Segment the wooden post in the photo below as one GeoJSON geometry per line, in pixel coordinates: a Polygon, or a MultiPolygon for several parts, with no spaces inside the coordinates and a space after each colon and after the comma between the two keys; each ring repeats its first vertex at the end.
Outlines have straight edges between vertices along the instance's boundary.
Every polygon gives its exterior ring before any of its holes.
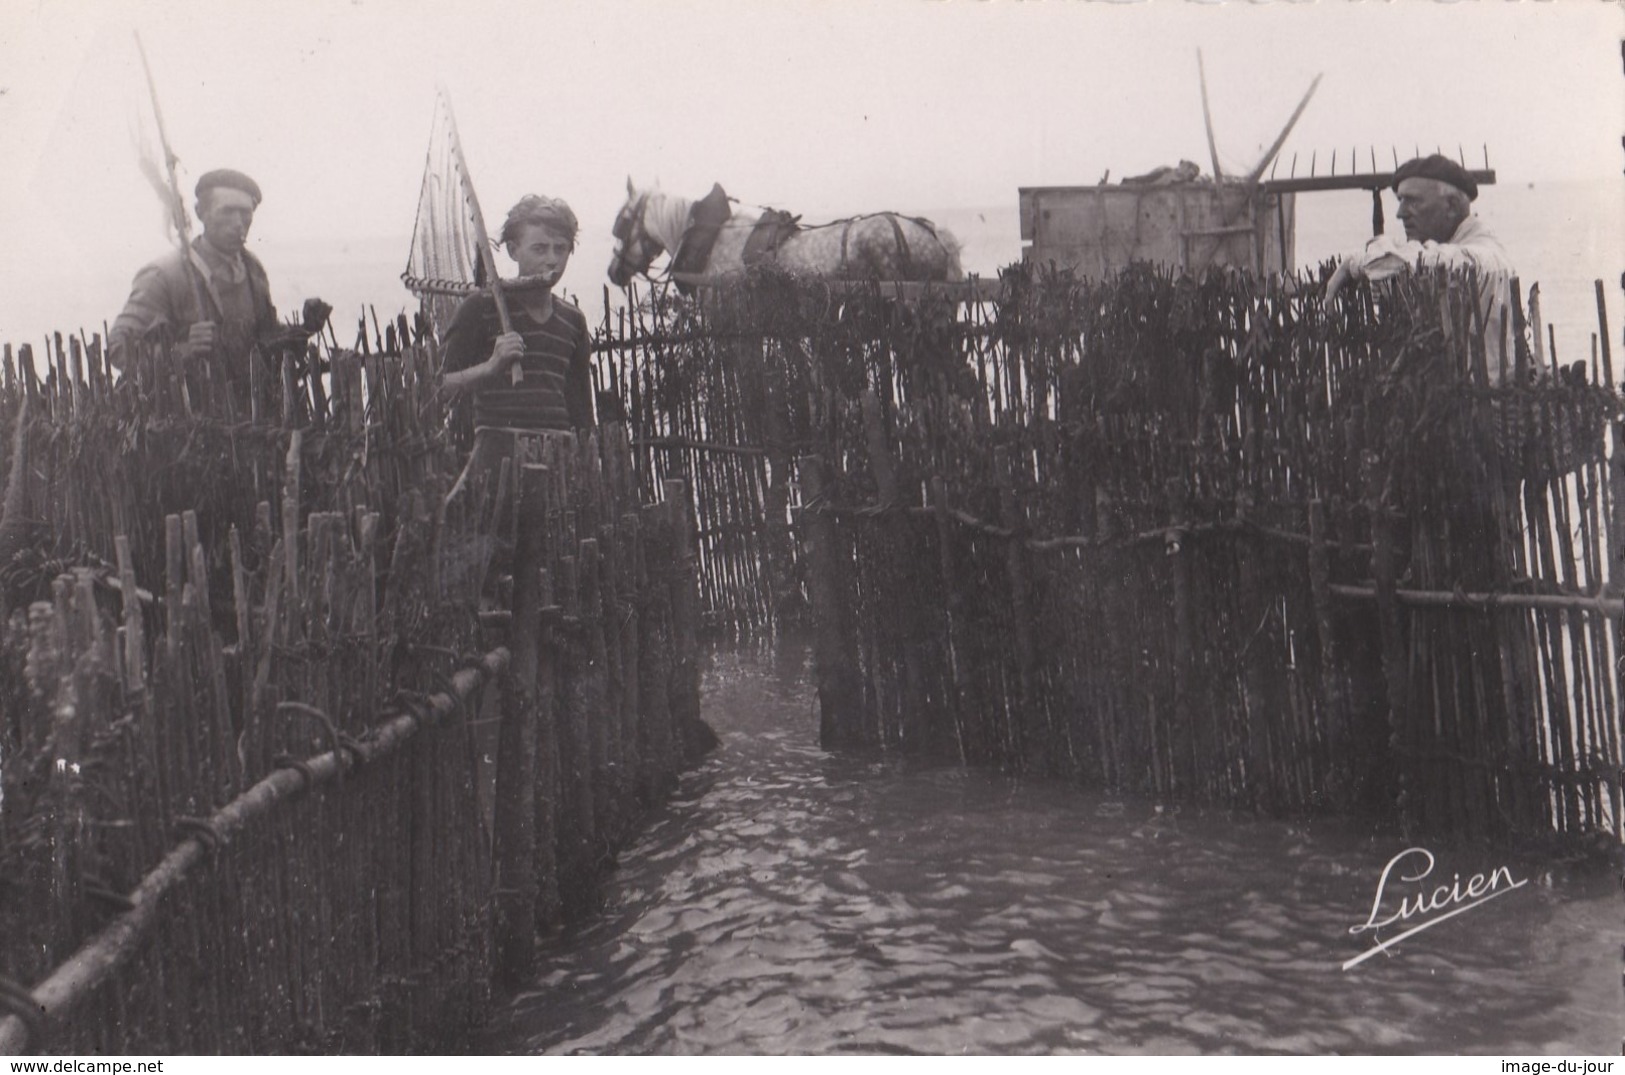
{"type": "Polygon", "coordinates": [[[1502,311],[1503,317],[1501,332],[1504,353],[1508,329],[1506,318],[1510,316],[1511,343],[1514,349],[1514,373],[1517,385],[1526,383],[1530,357],[1524,334],[1525,321],[1520,279],[1514,275],[1509,283],[1510,302],[1508,307],[1502,311]]]}
{"type": "Polygon", "coordinates": [[[289,609],[295,609],[299,606],[301,590],[299,575],[298,533],[301,492],[302,434],[301,430],[292,430],[285,462],[285,479],[281,512],[286,594],[289,609]]]}
{"type": "MultiPolygon", "coordinates": [[[[557,698],[557,680],[560,661],[559,608],[555,602],[552,578],[548,571],[537,571],[538,633],[536,649],[536,710],[535,815],[536,929],[545,932],[558,925],[562,918],[558,846],[558,802],[561,784],[560,749],[557,698]]],[[[544,494],[549,485],[543,480],[544,494]]]]}
{"type": "Polygon", "coordinates": [[[768,358],[764,349],[764,428],[767,442],[765,446],[768,470],[764,494],[766,569],[770,594],[769,611],[775,623],[800,619],[803,612],[794,566],[794,558],[788,516],[792,460],[788,446],[790,440],[786,412],[786,391],[782,363],[768,358]]]}
{"type": "Polygon", "coordinates": [[[170,514],[165,516],[166,587],[164,607],[164,632],[165,650],[171,662],[177,661],[181,643],[180,612],[185,575],[185,562],[182,538],[182,521],[180,515],[170,514]]]}
{"type": "MultiPolygon", "coordinates": [[[[124,533],[115,537],[115,548],[120,584],[124,641],[124,688],[132,698],[144,698],[146,693],[144,628],[129,539],[124,533]]],[[[236,529],[231,530],[234,553],[236,550],[236,529]]]]}
{"type": "Polygon", "coordinates": [[[1192,700],[1197,684],[1196,641],[1192,607],[1190,554],[1185,547],[1187,536],[1184,531],[1188,523],[1184,485],[1180,478],[1170,478],[1165,488],[1171,530],[1167,538],[1166,551],[1171,570],[1174,621],[1173,656],[1174,666],[1172,724],[1167,736],[1169,790],[1175,794],[1201,794],[1202,777],[1195,754],[1195,715],[1192,700]]]}
{"type": "MultiPolygon", "coordinates": [[[[588,712],[591,697],[584,657],[586,650],[583,637],[580,560],[576,555],[561,556],[558,563],[558,586],[561,606],[571,637],[561,649],[562,687],[560,694],[560,766],[562,794],[560,864],[569,885],[561,884],[561,894],[567,918],[575,918],[586,909],[590,875],[594,872],[599,825],[596,815],[591,739],[596,716],[588,712]]],[[[566,530],[573,528],[567,519],[566,530]]]]}
{"type": "Polygon", "coordinates": [[[642,728],[638,740],[643,763],[640,793],[646,806],[657,802],[675,785],[676,749],[670,710],[671,641],[669,631],[670,591],[663,581],[650,577],[664,564],[670,544],[670,528],[664,507],[657,505],[644,506],[635,553],[634,571],[638,590],[644,597],[639,646],[641,721],[642,728]]]}
{"type": "MultiPolygon", "coordinates": [[[[1281,706],[1273,705],[1266,678],[1280,662],[1279,651],[1271,652],[1263,643],[1271,633],[1253,626],[1268,622],[1259,615],[1274,592],[1260,565],[1255,537],[1244,529],[1236,535],[1236,608],[1250,635],[1229,642],[1240,651],[1241,685],[1245,706],[1246,793],[1254,805],[1273,811],[1290,798],[1292,749],[1287,720],[1281,706]]],[[[1193,769],[1198,780],[1212,780],[1225,751],[1213,748],[1217,737],[1208,732],[1205,712],[1190,731],[1197,759],[1193,769]]],[[[1252,513],[1253,499],[1245,488],[1235,495],[1235,521],[1245,526],[1252,513]]],[[[1193,683],[1185,685],[1181,693],[1191,695],[1193,683]]]]}
{"type": "MultiPolygon", "coordinates": [[[[894,696],[899,718],[894,728],[888,718],[891,706],[878,706],[881,726],[865,725],[871,741],[892,742],[900,735],[910,749],[931,750],[931,705],[927,699],[922,664],[930,650],[927,603],[908,600],[905,592],[899,599],[879,594],[880,606],[889,610],[891,629],[888,642],[884,633],[879,648],[891,647],[896,659],[890,663],[902,677],[894,696]]],[[[887,580],[881,584],[890,586],[907,578],[916,567],[912,562],[914,545],[907,515],[902,508],[896,462],[893,457],[880,400],[873,389],[865,389],[860,399],[867,455],[876,486],[879,513],[870,525],[886,537],[872,553],[878,561],[869,577],[887,580]]]]}
{"type": "Polygon", "coordinates": [[[1604,287],[1601,280],[1595,280],[1594,284],[1599,323],[1603,383],[1611,390],[1615,390],[1619,387],[1614,380],[1614,375],[1604,287]]]}
{"type": "Polygon", "coordinates": [[[293,428],[295,421],[294,399],[295,395],[295,381],[291,355],[285,350],[279,354],[279,362],[281,386],[282,421],[284,428],[293,428]]]}
{"type": "Polygon", "coordinates": [[[1310,501],[1308,512],[1310,543],[1308,557],[1310,590],[1314,611],[1318,645],[1322,703],[1327,734],[1327,755],[1333,802],[1341,806],[1353,806],[1347,795],[1352,789],[1354,772],[1351,764],[1354,760],[1349,732],[1349,718],[1331,609],[1330,576],[1326,507],[1321,499],[1310,501]]]}
{"type": "Polygon", "coordinates": [[[45,817],[49,818],[50,898],[46,909],[51,925],[47,937],[51,950],[61,953],[71,952],[84,923],[81,897],[82,839],[85,833],[84,784],[80,765],[83,731],[87,723],[83,700],[78,697],[74,671],[79,655],[72,627],[71,578],[63,574],[52,581],[53,608],[50,614],[51,654],[43,664],[58,673],[48,693],[50,728],[47,756],[55,760],[48,772],[45,817]]]}
{"type": "Polygon", "coordinates": [[[703,751],[699,700],[701,675],[698,654],[698,605],[695,525],[687,487],[679,478],[664,481],[665,504],[670,514],[672,571],[669,576],[673,642],[671,715],[678,746],[685,762],[695,762],[703,751]]]}
{"type": "Polygon", "coordinates": [[[969,656],[959,623],[963,619],[962,600],[958,584],[952,546],[953,535],[946,499],[945,483],[940,476],[934,476],[929,480],[939,548],[939,571],[944,594],[945,630],[948,654],[949,696],[948,713],[953,726],[952,732],[960,763],[965,765],[968,760],[965,727],[965,711],[972,704],[970,679],[965,665],[969,656]]]}
{"type": "Polygon", "coordinates": [[[1098,635],[1103,662],[1095,704],[1097,736],[1101,747],[1101,780],[1106,787],[1120,787],[1125,778],[1125,755],[1132,756],[1136,750],[1132,722],[1141,688],[1135,673],[1140,661],[1139,641],[1130,635],[1138,632],[1141,619],[1127,615],[1130,602],[1125,596],[1131,581],[1124,556],[1111,548],[1120,528],[1116,521],[1119,509],[1107,486],[1094,482],[1093,530],[1085,535],[1093,538],[1096,547],[1089,573],[1094,584],[1091,599],[1105,627],[1098,635]]]}
{"type": "Polygon", "coordinates": [[[612,518],[619,501],[612,481],[619,476],[608,471],[611,482],[606,482],[605,519],[599,530],[600,571],[599,576],[600,599],[598,609],[599,624],[594,645],[601,646],[604,659],[605,702],[602,719],[605,748],[605,770],[603,778],[609,803],[609,838],[618,845],[630,831],[634,812],[630,807],[629,757],[624,738],[625,688],[622,636],[618,625],[622,607],[623,576],[619,558],[621,547],[612,518]]]}
{"type": "MultiPolygon", "coordinates": [[[[895,466],[888,446],[879,399],[872,388],[866,388],[861,395],[861,409],[865,438],[865,444],[872,473],[876,484],[879,507],[888,508],[897,502],[898,494],[895,466]]],[[[996,452],[1003,451],[1002,445],[996,452]]]]}
{"type": "Polygon", "coordinates": [[[1024,772],[1041,773],[1046,767],[1047,730],[1036,688],[1036,660],[1028,585],[1025,540],[1027,529],[1016,499],[1011,459],[1007,445],[997,445],[993,453],[993,469],[998,488],[1001,523],[1012,535],[1006,543],[1006,573],[1010,594],[1011,623],[1017,678],[1015,741],[1009,744],[1024,772]]]}
{"type": "Polygon", "coordinates": [[[32,345],[25,343],[18,346],[17,370],[26,395],[32,399],[38,397],[40,390],[38,372],[35,366],[32,345]]]}
{"type": "Polygon", "coordinates": [[[625,613],[616,623],[621,640],[622,670],[622,746],[628,775],[627,788],[634,791],[643,785],[648,761],[640,744],[638,730],[642,709],[640,645],[642,592],[638,569],[640,558],[639,517],[634,510],[622,514],[617,534],[618,560],[621,573],[620,595],[625,604],[625,613]]]}
{"type": "Polygon", "coordinates": [[[1363,759],[1371,776],[1371,786],[1381,788],[1388,805],[1403,814],[1412,806],[1407,800],[1409,770],[1417,761],[1404,749],[1409,743],[1408,683],[1402,622],[1395,592],[1397,587],[1392,518],[1386,501],[1377,454],[1368,450],[1363,461],[1366,490],[1366,504],[1373,544],[1372,569],[1378,615],[1382,667],[1387,695],[1386,722],[1371,739],[1382,741],[1385,748],[1363,759]]]}
{"type": "Polygon", "coordinates": [[[862,729],[865,722],[860,675],[852,648],[854,643],[847,629],[846,564],[838,526],[826,507],[829,486],[821,459],[808,454],[799,460],[804,499],[800,514],[809,576],[809,590],[816,633],[815,659],[820,709],[820,742],[827,750],[855,746],[864,742],[862,729]]]}
{"type": "Polygon", "coordinates": [[[494,852],[496,872],[496,975],[507,988],[521,985],[535,970],[538,889],[536,811],[538,727],[537,695],[540,639],[540,569],[546,520],[543,488],[548,477],[545,467],[523,466],[517,506],[517,540],[515,548],[511,646],[513,660],[509,674],[501,679],[501,706],[494,819],[494,852]]]}
{"type": "MultiPolygon", "coordinates": [[[[1542,322],[1539,283],[1531,284],[1528,299],[1528,309],[1527,314],[1535,368],[1538,372],[1545,368],[1546,352],[1542,335],[1542,322]]],[[[1553,365],[1552,374],[1558,374],[1555,352],[1552,356],[1553,365]]]]}
{"type": "MultiPolygon", "coordinates": [[[[360,634],[368,657],[365,667],[366,679],[362,694],[362,700],[368,712],[376,712],[381,674],[375,655],[377,651],[377,545],[381,515],[377,512],[360,509],[358,564],[359,568],[358,588],[354,612],[357,622],[352,629],[360,634]]],[[[234,540],[232,547],[234,554],[240,555],[234,540]]],[[[236,538],[235,528],[231,537],[236,538]]]]}
{"type": "Polygon", "coordinates": [[[580,663],[577,673],[581,683],[581,718],[579,725],[585,740],[577,744],[586,776],[587,792],[592,798],[590,817],[594,820],[598,846],[606,844],[614,828],[613,811],[615,805],[608,777],[608,726],[613,717],[608,708],[607,659],[601,581],[602,559],[598,538],[583,538],[578,544],[579,621],[581,630],[580,663]]]}
{"type": "MultiPolygon", "coordinates": [[[[1625,579],[1625,420],[1616,420],[1612,425],[1613,447],[1609,477],[1609,517],[1606,521],[1608,536],[1608,577],[1612,580],[1625,579]]],[[[1625,787],[1615,786],[1614,817],[1616,837],[1625,833],[1625,787]]],[[[1625,705],[1625,660],[1616,660],[1614,690],[1616,706],[1625,705]]],[[[1625,654],[1625,613],[1614,619],[1614,646],[1616,654],[1625,654]]],[[[1612,734],[1617,744],[1619,736],[1618,715],[1612,734]]]]}
{"type": "Polygon", "coordinates": [[[195,629],[197,662],[194,674],[196,687],[207,699],[203,707],[203,730],[216,772],[216,783],[212,790],[216,802],[224,802],[238,790],[242,774],[238,765],[233,732],[230,699],[219,640],[209,626],[210,591],[206,561],[200,538],[195,510],[183,513],[183,539],[188,562],[190,584],[197,596],[195,629]]]}
{"type": "MultiPolygon", "coordinates": [[[[83,405],[88,410],[88,399],[83,391],[83,356],[80,342],[77,337],[69,337],[68,390],[72,413],[77,417],[83,405]]],[[[61,339],[59,335],[58,340],[59,352],[61,347],[61,339]]]]}

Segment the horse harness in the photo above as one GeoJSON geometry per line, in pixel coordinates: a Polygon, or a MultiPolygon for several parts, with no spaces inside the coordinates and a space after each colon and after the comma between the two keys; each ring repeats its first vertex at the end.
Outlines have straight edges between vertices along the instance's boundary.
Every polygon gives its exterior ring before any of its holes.
{"type": "Polygon", "coordinates": [[[694,285],[685,281],[684,277],[703,274],[722,228],[732,216],[729,199],[722,187],[714,183],[710,192],[691,206],[686,227],[676,249],[672,254],[669,272],[677,281],[679,292],[686,295],[693,293],[694,285]]]}
{"type": "Polygon", "coordinates": [[[800,217],[782,210],[767,208],[762,213],[747,239],[741,255],[743,264],[748,268],[762,263],[776,260],[779,250],[785,242],[801,230],[800,217]]]}
{"type": "Polygon", "coordinates": [[[853,226],[877,217],[885,219],[891,226],[899,258],[898,272],[905,278],[910,278],[916,268],[906,234],[899,221],[907,221],[919,227],[943,246],[933,223],[923,218],[902,216],[891,211],[856,216],[809,228],[800,224],[800,217],[782,211],[769,209],[764,212],[746,245],[744,261],[747,266],[763,261],[775,259],[782,244],[802,230],[817,230],[821,227],[841,227],[840,268],[844,273],[850,264],[850,236],[853,226]]]}
{"type": "Polygon", "coordinates": [[[927,219],[915,217],[903,217],[893,212],[860,215],[822,225],[808,227],[800,224],[801,217],[781,210],[766,209],[747,240],[742,259],[746,267],[775,260],[782,245],[799,232],[827,227],[841,226],[840,266],[844,273],[850,263],[850,234],[854,225],[876,217],[884,218],[891,226],[900,260],[899,271],[906,278],[916,269],[907,238],[899,220],[910,222],[920,227],[942,246],[934,225],[927,219]]]}
{"type": "MultiPolygon", "coordinates": [[[[704,273],[722,228],[732,217],[729,199],[720,184],[713,184],[712,191],[691,207],[687,224],[668,271],[676,280],[682,294],[691,294],[695,286],[689,281],[704,273]]],[[[768,208],[763,210],[746,241],[742,254],[742,262],[746,268],[776,260],[783,245],[801,231],[817,229],[801,225],[799,216],[782,210],[768,208]]],[[[844,272],[850,263],[850,235],[853,225],[875,217],[883,217],[891,226],[900,260],[899,271],[906,277],[914,271],[915,265],[901,220],[915,224],[943,245],[932,222],[923,218],[902,216],[890,211],[851,217],[818,227],[842,226],[840,267],[844,272]]],[[[630,231],[629,221],[616,221],[615,237],[625,241],[630,231]]],[[[634,209],[633,216],[640,218],[647,198],[645,194],[634,209]]]]}
{"type": "MultiPolygon", "coordinates": [[[[894,234],[900,259],[899,271],[904,278],[909,278],[914,267],[911,252],[904,232],[899,222],[899,215],[890,211],[878,214],[850,218],[841,222],[843,226],[841,253],[841,264],[844,271],[848,263],[848,244],[850,232],[853,223],[867,219],[872,216],[884,217],[891,226],[894,234]]],[[[920,218],[905,218],[922,227],[936,239],[935,227],[930,222],[920,218]]]]}
{"type": "Polygon", "coordinates": [[[635,203],[624,209],[617,217],[612,228],[612,235],[618,244],[616,255],[618,263],[625,263],[628,259],[629,249],[634,237],[641,229],[643,215],[646,209],[648,197],[646,193],[639,196],[635,203]]]}

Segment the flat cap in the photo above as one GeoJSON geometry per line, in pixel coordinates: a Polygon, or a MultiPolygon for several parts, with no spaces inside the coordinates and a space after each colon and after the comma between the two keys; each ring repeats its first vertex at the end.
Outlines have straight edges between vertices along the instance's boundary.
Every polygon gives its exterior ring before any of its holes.
{"type": "Polygon", "coordinates": [[[251,196],[256,207],[262,199],[261,191],[257,183],[244,173],[231,169],[215,169],[205,173],[198,179],[195,190],[197,197],[201,198],[207,190],[218,188],[227,188],[239,190],[251,196]]]}
{"type": "Polygon", "coordinates": [[[1394,173],[1393,185],[1396,192],[1401,181],[1412,178],[1427,178],[1443,182],[1460,190],[1467,195],[1469,201],[1475,200],[1478,193],[1478,186],[1466,169],[1456,162],[1440,154],[1434,154],[1406,161],[1394,173]]]}

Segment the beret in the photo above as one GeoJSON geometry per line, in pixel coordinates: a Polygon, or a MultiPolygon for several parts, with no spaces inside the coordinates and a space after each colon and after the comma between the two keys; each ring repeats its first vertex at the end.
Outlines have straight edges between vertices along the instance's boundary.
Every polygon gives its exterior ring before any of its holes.
{"type": "Polygon", "coordinates": [[[1394,173],[1393,186],[1396,191],[1403,180],[1413,178],[1426,178],[1441,181],[1460,190],[1467,195],[1469,201],[1475,200],[1478,193],[1478,186],[1466,169],[1456,162],[1440,154],[1433,154],[1428,156],[1415,158],[1404,163],[1394,173]]]}
{"type": "Polygon", "coordinates": [[[205,173],[198,179],[195,190],[197,197],[201,198],[207,190],[221,187],[239,190],[251,196],[256,207],[262,199],[261,190],[255,181],[244,173],[230,169],[216,169],[205,173]]]}

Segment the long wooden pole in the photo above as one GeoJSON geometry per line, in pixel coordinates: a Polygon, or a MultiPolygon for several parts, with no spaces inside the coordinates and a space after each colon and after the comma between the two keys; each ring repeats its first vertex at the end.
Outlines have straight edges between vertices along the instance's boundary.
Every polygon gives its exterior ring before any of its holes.
{"type": "Polygon", "coordinates": [[[1214,129],[1212,121],[1202,51],[1198,49],[1197,54],[1203,116],[1214,179],[1216,183],[1223,183],[1223,176],[1217,155],[1214,129]]]}
{"type": "Polygon", "coordinates": [[[1318,87],[1323,75],[1317,75],[1276,139],[1254,168],[1247,178],[1247,186],[1256,186],[1265,170],[1279,151],[1318,87]]]}

